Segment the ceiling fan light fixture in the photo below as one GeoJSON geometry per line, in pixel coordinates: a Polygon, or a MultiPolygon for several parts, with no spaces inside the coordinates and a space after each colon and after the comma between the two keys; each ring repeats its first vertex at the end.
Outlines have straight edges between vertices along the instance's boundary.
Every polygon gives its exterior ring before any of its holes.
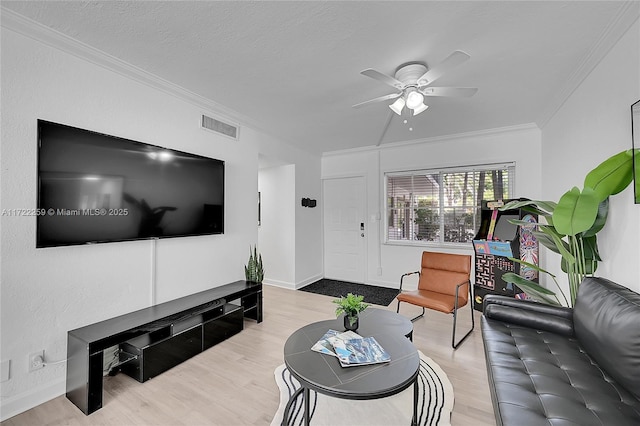
{"type": "Polygon", "coordinates": [[[403,98],[399,97],[393,104],[389,105],[389,108],[394,111],[397,115],[401,115],[402,110],[405,106],[405,102],[403,98]]]}
{"type": "Polygon", "coordinates": [[[429,107],[423,103],[417,107],[413,109],[413,116],[415,116],[426,110],[429,107]]]}
{"type": "Polygon", "coordinates": [[[409,92],[406,96],[406,105],[408,108],[413,109],[417,108],[422,105],[423,105],[424,97],[420,92],[414,89],[414,90],[409,92]]]}

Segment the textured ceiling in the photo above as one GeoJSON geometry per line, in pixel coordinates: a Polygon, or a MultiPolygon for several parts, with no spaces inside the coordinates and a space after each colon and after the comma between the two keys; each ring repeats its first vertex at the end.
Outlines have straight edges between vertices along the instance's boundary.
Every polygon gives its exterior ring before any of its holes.
{"type": "Polygon", "coordinates": [[[616,20],[625,3],[612,1],[568,1],[374,2],[368,1],[322,2],[305,1],[263,2],[182,1],[164,2],[128,1],[69,2],[3,1],[3,6],[237,112],[237,121],[250,123],[290,143],[315,153],[538,122],[554,107],[553,101],[616,20]],[[434,86],[478,87],[479,91],[473,98],[428,98],[429,109],[417,117],[393,117],[385,134],[384,129],[391,112],[384,102],[353,110],[352,105],[394,91],[381,83],[359,74],[362,69],[373,68],[392,76],[397,66],[407,61],[424,61],[431,68],[456,49],[466,51],[472,59],[443,76],[434,86]]]}

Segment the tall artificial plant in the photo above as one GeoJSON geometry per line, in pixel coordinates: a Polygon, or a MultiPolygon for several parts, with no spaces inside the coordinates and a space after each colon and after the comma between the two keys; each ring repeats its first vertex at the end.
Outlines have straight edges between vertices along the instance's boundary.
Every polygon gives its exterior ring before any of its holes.
{"type": "MultiPolygon", "coordinates": [[[[537,201],[533,200],[508,202],[501,210],[521,208],[544,219],[545,223],[539,222],[534,234],[540,243],[552,251],[561,255],[561,267],[568,277],[570,297],[568,301],[557,282],[556,276],[537,266],[516,259],[512,260],[551,276],[562,294],[567,305],[574,306],[579,286],[585,276],[591,276],[596,271],[600,257],[597,245],[597,233],[602,230],[606,222],[609,208],[609,197],[623,191],[633,180],[633,156],[640,160],[640,149],[623,151],[609,158],[600,164],[586,175],[583,190],[575,187],[563,194],[557,203],[550,201],[537,201]]],[[[561,304],[554,292],[524,278],[514,273],[506,273],[502,278],[507,282],[513,283],[535,300],[551,304],[561,304]]],[[[520,225],[531,225],[530,223],[511,219],[512,223],[520,225]]]]}
{"type": "Polygon", "coordinates": [[[254,246],[252,251],[250,247],[250,256],[247,265],[245,265],[245,275],[246,281],[253,282],[261,283],[264,277],[263,264],[261,254],[257,253],[257,248],[258,247],[254,246]]]}

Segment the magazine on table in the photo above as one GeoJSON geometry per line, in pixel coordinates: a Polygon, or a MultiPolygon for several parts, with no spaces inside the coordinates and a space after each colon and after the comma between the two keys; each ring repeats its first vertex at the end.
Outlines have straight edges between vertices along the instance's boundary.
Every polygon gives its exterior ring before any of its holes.
{"type": "Polygon", "coordinates": [[[340,340],[361,339],[362,337],[353,331],[341,332],[334,330],[330,329],[323,336],[320,340],[313,345],[311,349],[318,352],[328,355],[337,356],[332,342],[336,340],[340,340]]]}
{"type": "Polygon", "coordinates": [[[342,332],[330,329],[313,345],[311,349],[317,352],[337,357],[343,367],[381,363],[390,361],[390,356],[373,337],[363,337],[352,331],[342,332]]]}
{"type": "Polygon", "coordinates": [[[390,356],[375,339],[374,337],[367,337],[358,339],[336,339],[332,341],[334,350],[340,362],[341,366],[345,367],[381,363],[390,362],[390,356]]]}

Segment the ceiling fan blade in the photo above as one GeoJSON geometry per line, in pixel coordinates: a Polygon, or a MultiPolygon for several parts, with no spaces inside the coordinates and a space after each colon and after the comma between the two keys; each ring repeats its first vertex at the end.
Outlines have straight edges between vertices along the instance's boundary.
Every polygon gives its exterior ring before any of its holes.
{"type": "Polygon", "coordinates": [[[429,70],[417,80],[418,86],[421,87],[431,84],[451,69],[470,59],[470,57],[467,53],[457,50],[451,54],[439,64],[429,70]]]}
{"type": "Polygon", "coordinates": [[[373,69],[366,69],[362,71],[361,70],[361,74],[377,80],[382,82],[386,84],[399,90],[403,90],[404,85],[402,82],[392,77],[373,69]]]}
{"type": "Polygon", "coordinates": [[[358,108],[374,103],[397,98],[402,94],[400,93],[394,93],[392,94],[386,95],[379,97],[366,101],[356,104],[351,107],[355,108],[358,108]]]}
{"type": "Polygon", "coordinates": [[[476,88],[450,87],[427,87],[419,90],[426,96],[460,97],[471,97],[479,90],[476,88]]]}

